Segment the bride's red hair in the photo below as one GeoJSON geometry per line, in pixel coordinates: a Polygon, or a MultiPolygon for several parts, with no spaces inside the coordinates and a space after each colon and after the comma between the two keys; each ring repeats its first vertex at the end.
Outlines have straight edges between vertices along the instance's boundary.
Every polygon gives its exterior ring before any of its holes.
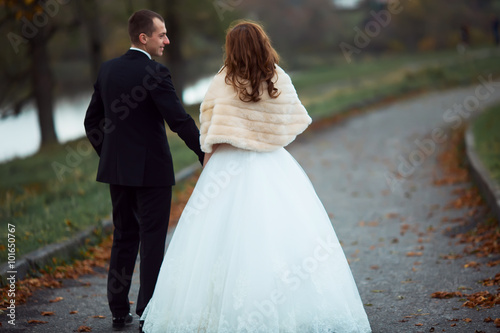
{"type": "Polygon", "coordinates": [[[275,98],[279,96],[278,89],[274,87],[272,80],[276,71],[276,66],[279,62],[279,56],[271,45],[270,39],[259,24],[249,21],[240,21],[235,25],[229,29],[226,36],[224,69],[226,67],[226,75],[225,80],[227,84],[231,84],[238,90],[239,98],[244,102],[256,102],[260,100],[260,88],[263,82],[267,82],[267,90],[270,97],[275,98]]]}

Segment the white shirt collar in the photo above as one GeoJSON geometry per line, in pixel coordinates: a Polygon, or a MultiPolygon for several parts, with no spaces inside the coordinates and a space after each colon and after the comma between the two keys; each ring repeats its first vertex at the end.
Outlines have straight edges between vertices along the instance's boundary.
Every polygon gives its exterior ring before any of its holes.
{"type": "Polygon", "coordinates": [[[134,50],[142,52],[148,56],[150,60],[151,59],[152,59],[150,54],[147,52],[141,49],[133,47],[130,47],[130,50],[134,50]]]}

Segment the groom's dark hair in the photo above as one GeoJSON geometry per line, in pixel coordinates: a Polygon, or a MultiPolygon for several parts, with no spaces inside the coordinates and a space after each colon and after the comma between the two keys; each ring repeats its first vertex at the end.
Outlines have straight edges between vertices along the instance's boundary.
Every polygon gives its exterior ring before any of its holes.
{"type": "Polygon", "coordinates": [[[144,32],[147,36],[151,36],[154,30],[154,26],[153,19],[156,18],[160,19],[163,22],[165,22],[161,15],[153,11],[144,9],[133,13],[128,22],[128,29],[130,38],[133,44],[139,44],[139,35],[144,32]]]}

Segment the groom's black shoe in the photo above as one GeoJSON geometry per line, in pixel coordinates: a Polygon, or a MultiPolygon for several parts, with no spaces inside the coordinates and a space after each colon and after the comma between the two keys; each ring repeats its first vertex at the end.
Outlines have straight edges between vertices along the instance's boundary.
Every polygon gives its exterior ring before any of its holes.
{"type": "Polygon", "coordinates": [[[133,322],[133,318],[131,314],[129,312],[126,316],[120,317],[113,317],[112,320],[112,324],[113,330],[120,330],[125,327],[125,326],[130,324],[133,322]]]}
{"type": "Polygon", "coordinates": [[[143,329],[144,321],[145,320],[140,320],[139,323],[139,331],[140,333],[144,333],[143,329]]]}

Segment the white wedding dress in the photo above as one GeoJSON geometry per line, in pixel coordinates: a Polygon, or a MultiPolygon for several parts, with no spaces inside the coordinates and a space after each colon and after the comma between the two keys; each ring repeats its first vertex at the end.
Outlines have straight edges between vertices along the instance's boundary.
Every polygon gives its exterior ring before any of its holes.
{"type": "Polygon", "coordinates": [[[165,256],[153,296],[143,314],[145,333],[171,333],[216,332],[223,333],[313,333],[372,332],[352,274],[327,214],[302,168],[284,148],[271,152],[252,152],[224,145],[218,148],[204,169],[181,217],[165,256]]]}

